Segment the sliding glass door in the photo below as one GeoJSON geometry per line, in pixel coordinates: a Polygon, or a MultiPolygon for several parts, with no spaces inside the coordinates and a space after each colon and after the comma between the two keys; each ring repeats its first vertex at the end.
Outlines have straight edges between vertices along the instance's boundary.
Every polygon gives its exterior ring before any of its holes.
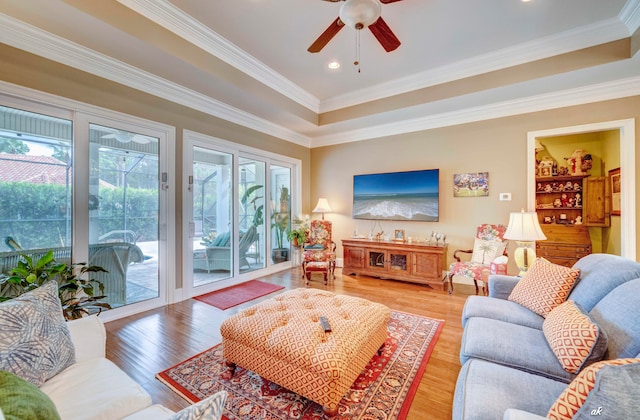
{"type": "Polygon", "coordinates": [[[191,149],[193,166],[188,188],[191,193],[192,217],[192,252],[191,257],[193,272],[192,286],[196,288],[207,285],[218,280],[229,278],[233,273],[233,244],[235,240],[232,229],[233,205],[233,190],[232,185],[233,158],[231,154],[202,147],[195,146],[191,149]]]}
{"type": "Polygon", "coordinates": [[[297,208],[297,192],[294,187],[293,177],[295,164],[282,159],[276,159],[268,153],[253,150],[239,150],[236,144],[190,132],[185,132],[184,177],[188,194],[183,204],[183,214],[189,215],[184,228],[189,234],[184,243],[184,296],[194,296],[267,273],[273,267],[285,268],[291,265],[291,246],[286,234],[290,228],[293,209],[297,208]]]}
{"type": "Polygon", "coordinates": [[[16,266],[21,255],[28,255],[36,261],[48,251],[53,251],[54,260],[68,264],[81,263],[102,267],[106,272],[91,272],[87,278],[101,282],[105,298],[100,300],[115,310],[102,314],[107,319],[114,319],[124,312],[118,309],[136,305],[130,312],[166,304],[167,295],[167,262],[169,236],[168,211],[171,205],[168,199],[167,140],[171,129],[162,125],[106,111],[102,117],[94,108],[91,114],[8,98],[0,97],[4,101],[0,105],[0,226],[2,271],[6,273],[16,266]],[[25,110],[8,104],[25,105],[25,110]]]}
{"type": "Polygon", "coordinates": [[[90,165],[88,209],[89,215],[89,263],[106,269],[109,273],[95,273],[94,278],[103,282],[108,302],[115,307],[159,297],[158,255],[159,247],[159,196],[160,192],[159,149],[159,139],[126,130],[90,123],[89,128],[89,157],[90,165]]]}
{"type": "Polygon", "coordinates": [[[266,162],[247,157],[239,157],[239,174],[237,188],[240,196],[239,221],[239,265],[240,273],[244,273],[265,267],[265,239],[266,227],[265,218],[267,214],[265,207],[266,162]]]}

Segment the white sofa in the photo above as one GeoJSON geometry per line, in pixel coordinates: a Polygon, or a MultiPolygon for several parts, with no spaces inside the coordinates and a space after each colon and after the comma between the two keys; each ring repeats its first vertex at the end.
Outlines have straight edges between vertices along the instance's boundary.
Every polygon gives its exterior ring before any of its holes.
{"type": "Polygon", "coordinates": [[[96,315],[67,322],[75,349],[76,362],[43,384],[40,389],[51,398],[63,420],[117,419],[138,420],[146,419],[159,420],[171,418],[174,412],[159,404],[153,405],[150,395],[138,384],[116,365],[105,357],[106,343],[106,332],[103,324],[96,315]]]}

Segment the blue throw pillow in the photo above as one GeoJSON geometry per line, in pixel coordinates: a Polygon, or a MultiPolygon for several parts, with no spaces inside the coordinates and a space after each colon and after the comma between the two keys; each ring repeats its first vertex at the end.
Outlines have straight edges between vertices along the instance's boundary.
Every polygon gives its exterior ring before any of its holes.
{"type": "Polygon", "coordinates": [[[226,232],[216,237],[212,243],[212,246],[224,247],[228,247],[229,246],[230,238],[230,232],[226,232]]]}
{"type": "Polygon", "coordinates": [[[323,250],[326,248],[321,244],[315,244],[313,245],[309,245],[304,247],[305,250],[323,250]]]}

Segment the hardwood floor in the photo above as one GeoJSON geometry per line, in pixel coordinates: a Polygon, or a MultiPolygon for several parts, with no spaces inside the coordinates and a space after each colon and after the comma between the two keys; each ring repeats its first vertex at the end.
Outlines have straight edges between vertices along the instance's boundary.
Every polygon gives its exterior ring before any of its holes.
{"type": "MultiPolygon", "coordinates": [[[[150,393],[154,402],[163,404],[176,411],[189,404],[155,378],[155,374],[221,342],[219,327],[225,318],[257,302],[257,300],[223,311],[193,299],[185,301],[107,323],[107,357],[123,369],[150,393]]],[[[416,314],[446,321],[430,359],[407,418],[412,419],[450,419],[454,388],[460,365],[458,355],[462,336],[461,311],[467,296],[476,292],[472,286],[457,285],[452,296],[445,291],[437,291],[422,285],[360,276],[343,276],[338,268],[335,281],[324,287],[321,276],[314,277],[309,287],[326,289],[337,293],[361,297],[384,304],[392,309],[416,314]]],[[[305,287],[299,267],[259,279],[268,282],[282,285],[288,288],[305,287]]]]}

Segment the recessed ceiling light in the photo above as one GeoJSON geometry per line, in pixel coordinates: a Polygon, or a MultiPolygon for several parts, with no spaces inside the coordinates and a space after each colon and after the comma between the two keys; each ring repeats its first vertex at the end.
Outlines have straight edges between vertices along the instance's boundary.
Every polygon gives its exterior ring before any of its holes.
{"type": "Polygon", "coordinates": [[[334,60],[330,62],[329,61],[328,65],[327,65],[329,69],[334,70],[338,69],[340,67],[340,63],[338,61],[334,60]]]}

